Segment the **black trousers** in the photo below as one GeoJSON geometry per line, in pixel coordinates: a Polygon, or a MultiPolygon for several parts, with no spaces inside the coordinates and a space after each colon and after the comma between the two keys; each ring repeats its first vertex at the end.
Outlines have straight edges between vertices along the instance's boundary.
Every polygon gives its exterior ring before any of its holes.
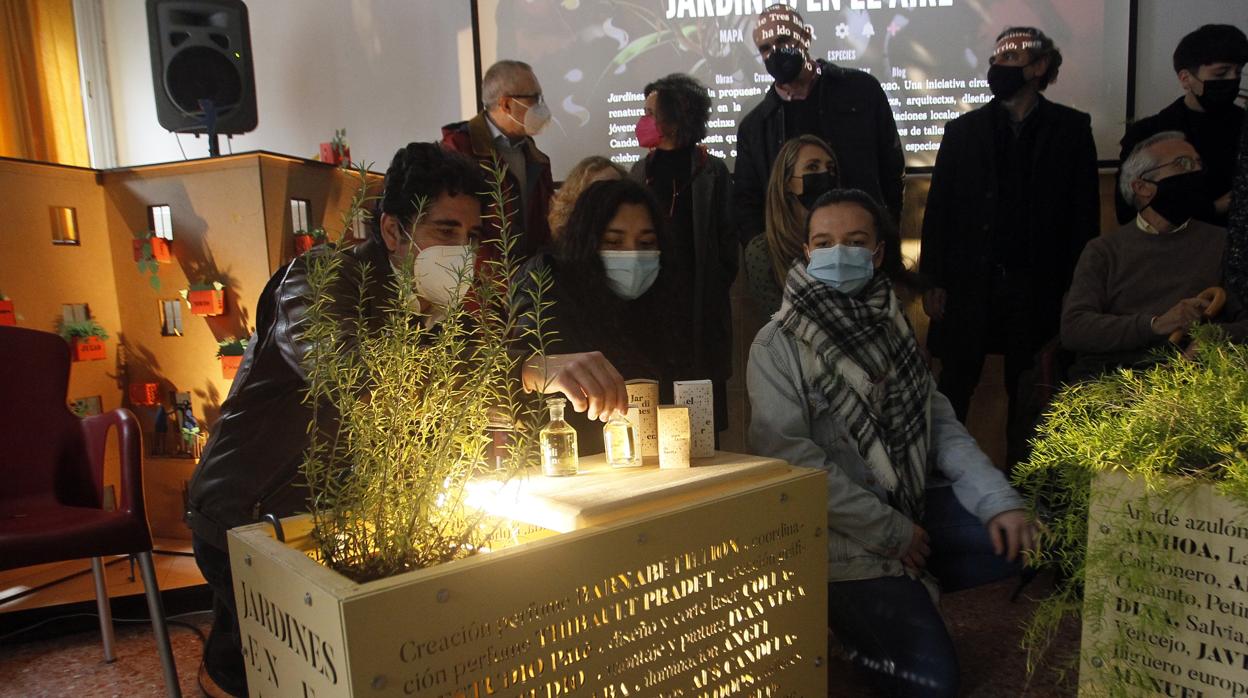
{"type": "Polygon", "coordinates": [[[207,673],[220,688],[236,696],[247,696],[246,671],[243,655],[229,558],[228,553],[193,535],[192,544],[197,564],[213,593],[213,624],[204,647],[203,662],[207,673]]]}
{"type": "Polygon", "coordinates": [[[1027,457],[1027,441],[1034,426],[1020,407],[1020,379],[1034,368],[1035,341],[1033,287],[1030,274],[1011,271],[998,266],[994,267],[991,280],[985,328],[980,342],[964,342],[948,341],[941,357],[941,371],[937,387],[950,401],[959,420],[965,423],[971,399],[980,380],[985,359],[988,354],[1002,354],[1004,361],[1004,380],[1008,403],[1006,428],[1007,464],[1011,466],[1027,457]]]}

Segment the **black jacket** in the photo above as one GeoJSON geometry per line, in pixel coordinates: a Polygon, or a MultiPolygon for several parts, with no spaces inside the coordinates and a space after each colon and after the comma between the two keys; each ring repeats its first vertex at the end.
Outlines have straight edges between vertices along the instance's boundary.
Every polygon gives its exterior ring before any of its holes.
{"type": "MultiPolygon", "coordinates": [[[[822,71],[807,99],[818,100],[821,129],[816,135],[828,142],[837,157],[842,186],[864,190],[886,206],[896,221],[900,217],[904,184],[904,158],[895,122],[884,91],[876,79],[863,71],[841,67],[819,60],[822,71]]],[[[772,166],[781,148],[787,140],[802,134],[786,133],[783,103],[772,85],[763,100],[746,115],[739,125],[734,181],[734,197],[739,235],[743,245],[764,230],[766,190],[772,166]]]]}
{"type": "MultiPolygon", "coordinates": [[[[693,307],[701,311],[694,314],[691,330],[693,365],[697,371],[708,371],[698,377],[725,380],[731,376],[732,325],[729,292],[738,271],[737,241],[734,235],[735,227],[728,207],[732,197],[732,182],[724,162],[700,147],[694,153],[691,192],[693,211],[693,229],[689,231],[668,231],[668,235],[692,234],[696,266],[692,269],[672,270],[665,267],[664,272],[692,275],[694,292],[693,307]]],[[[651,157],[647,156],[634,165],[630,173],[633,178],[649,186],[648,169],[651,157]]]]}
{"type": "MultiPolygon", "coordinates": [[[[948,293],[944,321],[933,323],[927,345],[936,356],[965,347],[979,347],[985,336],[999,184],[994,111],[1000,107],[996,100],[948,122],[934,167],[923,224],[920,270],[934,286],[948,293]]],[[[1031,344],[1034,349],[1058,334],[1062,300],[1084,245],[1099,233],[1099,190],[1096,153],[1088,114],[1041,98],[1030,118],[1036,119],[1026,209],[1014,219],[1028,221],[1027,230],[1009,232],[1026,235],[1033,278],[1031,344]]]]}
{"type": "Polygon", "coordinates": [[[1241,129],[1240,143],[1237,158],[1236,174],[1233,178],[1227,228],[1228,242],[1226,277],[1228,289],[1241,299],[1248,299],[1248,119],[1245,119],[1241,129]]]}
{"type": "MultiPolygon", "coordinates": [[[[1186,107],[1182,97],[1156,114],[1136,121],[1128,126],[1120,143],[1119,164],[1125,160],[1138,143],[1151,136],[1164,131],[1178,131],[1183,133],[1201,157],[1205,174],[1206,189],[1211,200],[1219,198],[1230,190],[1245,112],[1241,107],[1233,106],[1218,114],[1196,112],[1186,107]]],[[[1115,203],[1118,223],[1125,223],[1135,217],[1136,212],[1133,206],[1123,198],[1119,189],[1115,186],[1115,203]]],[[[1228,223],[1226,214],[1214,214],[1207,222],[1225,228],[1228,223]]]]}
{"type": "MultiPolygon", "coordinates": [[[[231,389],[189,484],[188,522],[195,535],[224,550],[227,529],[258,521],[262,515],[271,513],[281,517],[308,510],[299,467],[309,442],[308,429],[312,409],[303,403],[307,388],[302,362],[308,347],[302,338],[310,299],[307,274],[309,259],[317,255],[341,254],[344,262],[332,292],[340,308],[338,317],[353,318],[362,278],[367,285],[366,317],[380,321],[384,300],[393,294],[390,262],[383,245],[372,239],[340,253],[325,247],[318,247],[279,270],[268,282],[257,303],[256,327],[231,389]]],[[[336,420],[331,411],[323,419],[328,422],[336,420]]]]}

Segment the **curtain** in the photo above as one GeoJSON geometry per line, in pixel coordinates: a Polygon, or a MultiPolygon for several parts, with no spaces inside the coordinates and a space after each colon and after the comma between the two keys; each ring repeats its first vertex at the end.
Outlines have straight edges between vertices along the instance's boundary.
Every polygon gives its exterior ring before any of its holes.
{"type": "Polygon", "coordinates": [[[0,0],[0,156],[4,156],[88,167],[89,159],[83,103],[81,94],[72,0],[0,0]]]}

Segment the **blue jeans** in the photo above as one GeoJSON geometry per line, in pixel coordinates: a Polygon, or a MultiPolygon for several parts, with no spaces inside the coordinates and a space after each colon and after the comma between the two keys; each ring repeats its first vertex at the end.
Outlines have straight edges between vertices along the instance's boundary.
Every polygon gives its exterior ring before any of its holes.
{"type": "Polygon", "coordinates": [[[208,674],[220,688],[235,696],[247,696],[246,671],[242,651],[230,562],[228,554],[193,534],[192,545],[197,564],[213,593],[213,624],[203,650],[203,663],[208,674]]]}
{"type": "MultiPolygon", "coordinates": [[[[854,662],[869,673],[884,696],[956,696],[958,691],[959,669],[954,646],[938,610],[921,581],[904,576],[829,583],[829,625],[854,662]]],[[[949,485],[927,490],[923,525],[930,537],[931,552],[927,569],[937,578],[943,591],[950,592],[979,586],[1017,574],[1021,568],[1020,562],[1011,563],[993,553],[991,541],[984,525],[957,502],[949,485]]]]}

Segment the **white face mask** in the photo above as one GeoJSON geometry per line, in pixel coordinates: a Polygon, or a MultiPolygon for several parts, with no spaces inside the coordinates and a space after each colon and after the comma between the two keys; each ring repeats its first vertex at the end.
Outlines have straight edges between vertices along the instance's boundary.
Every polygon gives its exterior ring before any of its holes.
{"type": "Polygon", "coordinates": [[[507,115],[512,121],[520,125],[524,128],[526,134],[530,136],[535,136],[542,132],[552,117],[551,111],[544,101],[540,101],[536,104],[527,108],[523,122],[519,121],[509,113],[507,115]]]}
{"type": "Polygon", "coordinates": [[[605,250],[600,252],[606,273],[608,285],[615,294],[623,299],[630,300],[640,297],[654,284],[660,269],[660,252],[656,250],[632,251],[611,251],[605,250]]]}
{"type": "Polygon", "coordinates": [[[413,261],[413,274],[417,294],[425,300],[440,308],[447,308],[455,301],[462,298],[469,288],[473,278],[475,255],[473,248],[469,246],[451,246],[441,245],[421,249],[413,261]]]}

